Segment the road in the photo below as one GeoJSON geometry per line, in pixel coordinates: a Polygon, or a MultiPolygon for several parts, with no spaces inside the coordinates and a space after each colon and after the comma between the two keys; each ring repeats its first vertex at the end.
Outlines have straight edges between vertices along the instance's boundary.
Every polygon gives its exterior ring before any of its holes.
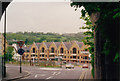
{"type": "MultiPolygon", "coordinates": [[[[28,71],[31,75],[27,77],[23,78],[19,80],[16,81],[20,81],[23,80],[21,81],[25,80],[25,81],[29,79],[35,80],[35,79],[39,81],[41,81],[46,80],[44,81],[48,80],[46,81],[50,80],[53,81],[53,80],[57,81],[55,80],[60,80],[64,81],[68,80],[71,81],[69,80],[74,81],[79,81],[80,78],[82,73],[85,72],[86,72],[90,69],[84,69],[77,66],[73,69],[66,69],[64,65],[62,68],[46,68],[31,66],[22,66],[22,70],[24,71],[28,71]]],[[[18,68],[19,70],[19,66],[13,65],[7,65],[7,68],[11,68],[10,67],[14,68],[18,68]]]]}

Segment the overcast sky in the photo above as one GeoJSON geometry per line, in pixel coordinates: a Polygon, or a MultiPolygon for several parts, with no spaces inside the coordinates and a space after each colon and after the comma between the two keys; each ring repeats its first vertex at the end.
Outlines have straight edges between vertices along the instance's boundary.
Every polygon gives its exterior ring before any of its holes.
{"type": "MultiPolygon", "coordinates": [[[[81,14],[79,8],[76,12],[70,5],[70,1],[69,3],[68,0],[63,0],[63,2],[14,2],[17,0],[13,0],[15,1],[11,3],[7,9],[7,32],[11,32],[26,31],[43,32],[48,32],[65,33],[75,33],[83,31],[83,30],[78,29],[86,23],[84,21],[80,19],[81,14]]],[[[0,23],[0,32],[3,32],[3,23],[4,17],[3,17],[0,23]]]]}

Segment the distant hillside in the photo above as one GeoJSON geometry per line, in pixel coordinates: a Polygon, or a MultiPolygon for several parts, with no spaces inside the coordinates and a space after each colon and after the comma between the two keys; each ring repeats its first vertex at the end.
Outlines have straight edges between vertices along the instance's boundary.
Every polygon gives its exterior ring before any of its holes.
{"type": "Polygon", "coordinates": [[[33,43],[34,42],[43,42],[41,41],[53,42],[54,40],[54,42],[69,41],[76,40],[80,42],[82,41],[85,36],[86,35],[82,35],[84,34],[80,32],[81,33],[69,33],[61,34],[61,35],[57,33],[52,33],[48,32],[50,33],[36,32],[26,32],[22,33],[22,32],[13,33],[9,32],[8,34],[7,32],[7,40],[9,44],[15,43],[17,41],[22,40],[26,42],[24,43],[28,45],[33,43]]]}
{"type": "Polygon", "coordinates": [[[86,36],[82,33],[84,32],[80,32],[78,33],[66,33],[62,34],[62,36],[71,37],[77,37],[75,38],[79,37],[77,38],[82,38],[86,36]]]}

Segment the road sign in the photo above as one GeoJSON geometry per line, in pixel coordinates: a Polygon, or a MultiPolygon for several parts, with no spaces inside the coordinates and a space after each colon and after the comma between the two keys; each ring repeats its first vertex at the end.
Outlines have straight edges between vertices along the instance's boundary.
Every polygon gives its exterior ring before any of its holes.
{"type": "Polygon", "coordinates": [[[17,42],[20,48],[22,48],[22,47],[24,43],[22,40],[18,42],[17,42]]]}
{"type": "Polygon", "coordinates": [[[21,48],[18,50],[18,54],[23,55],[25,51],[21,48]]]}

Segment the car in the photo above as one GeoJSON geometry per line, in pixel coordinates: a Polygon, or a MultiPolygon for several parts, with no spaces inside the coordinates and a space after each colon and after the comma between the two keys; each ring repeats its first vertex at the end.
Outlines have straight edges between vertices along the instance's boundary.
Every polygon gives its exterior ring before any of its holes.
{"type": "Polygon", "coordinates": [[[66,64],[66,61],[63,61],[63,64],[66,64]]]}
{"type": "Polygon", "coordinates": [[[74,70],[74,65],[70,64],[66,64],[66,69],[69,68],[69,69],[73,68],[74,70]]]}
{"type": "Polygon", "coordinates": [[[82,68],[82,65],[77,66],[81,68],[82,68]]]}
{"type": "Polygon", "coordinates": [[[88,68],[88,65],[87,64],[83,64],[82,68],[88,68]]]}

